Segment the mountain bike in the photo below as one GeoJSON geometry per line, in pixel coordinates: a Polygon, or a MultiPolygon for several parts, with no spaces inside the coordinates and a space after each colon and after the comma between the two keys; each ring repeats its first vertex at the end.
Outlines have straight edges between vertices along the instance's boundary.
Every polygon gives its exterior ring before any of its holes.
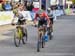
{"type": "Polygon", "coordinates": [[[40,51],[41,46],[43,49],[45,45],[45,39],[44,38],[46,30],[45,32],[45,26],[40,26],[43,28],[40,28],[39,32],[39,36],[37,44],[37,52],[41,52],[40,51]]]}
{"type": "Polygon", "coordinates": [[[16,28],[14,32],[14,43],[16,47],[19,47],[22,40],[23,45],[24,44],[26,44],[27,40],[27,29],[22,27],[19,25],[17,26],[16,27],[16,28]]]}

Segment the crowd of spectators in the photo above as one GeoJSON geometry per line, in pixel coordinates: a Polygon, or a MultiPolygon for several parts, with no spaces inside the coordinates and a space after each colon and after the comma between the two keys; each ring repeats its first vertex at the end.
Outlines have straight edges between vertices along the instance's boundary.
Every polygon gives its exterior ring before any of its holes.
{"type": "Polygon", "coordinates": [[[22,8],[22,6],[24,10],[32,11],[33,7],[34,9],[33,2],[25,1],[23,3],[19,2],[8,1],[4,1],[6,2],[0,3],[0,11],[7,11],[16,10],[14,9],[22,8]]]}

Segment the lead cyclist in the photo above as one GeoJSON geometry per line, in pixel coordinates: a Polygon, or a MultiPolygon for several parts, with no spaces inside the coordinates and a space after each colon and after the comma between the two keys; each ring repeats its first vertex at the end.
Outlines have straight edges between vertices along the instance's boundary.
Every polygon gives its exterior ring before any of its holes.
{"type": "Polygon", "coordinates": [[[50,26],[50,21],[48,15],[44,12],[46,11],[40,10],[36,13],[34,20],[34,23],[35,25],[38,20],[38,37],[39,35],[39,31],[41,28],[40,27],[44,25],[49,26],[50,26]]]}

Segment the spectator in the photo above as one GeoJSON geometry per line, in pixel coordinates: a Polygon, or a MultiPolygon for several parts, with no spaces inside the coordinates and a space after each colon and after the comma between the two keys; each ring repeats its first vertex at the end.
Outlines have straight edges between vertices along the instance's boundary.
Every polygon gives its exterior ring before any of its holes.
{"type": "Polygon", "coordinates": [[[20,11],[24,11],[25,10],[24,6],[25,5],[20,3],[19,5],[19,9],[20,11]]]}
{"type": "Polygon", "coordinates": [[[12,9],[12,7],[9,1],[6,1],[3,5],[4,9],[7,11],[12,9]]]}
{"type": "Polygon", "coordinates": [[[27,1],[24,0],[24,6],[27,6],[27,1]]]}
{"type": "Polygon", "coordinates": [[[0,2],[0,11],[2,11],[3,10],[2,5],[0,2]]]}
{"type": "Polygon", "coordinates": [[[12,4],[13,6],[13,10],[14,16],[18,13],[18,9],[19,5],[18,3],[14,3],[12,4]]]}
{"type": "Polygon", "coordinates": [[[44,5],[42,5],[42,10],[46,10],[46,9],[44,5]]]}
{"type": "Polygon", "coordinates": [[[34,9],[33,3],[28,2],[26,7],[28,11],[32,11],[33,7],[34,9]]]}
{"type": "Polygon", "coordinates": [[[0,3],[4,2],[2,1],[4,0],[0,0],[0,3]]]}

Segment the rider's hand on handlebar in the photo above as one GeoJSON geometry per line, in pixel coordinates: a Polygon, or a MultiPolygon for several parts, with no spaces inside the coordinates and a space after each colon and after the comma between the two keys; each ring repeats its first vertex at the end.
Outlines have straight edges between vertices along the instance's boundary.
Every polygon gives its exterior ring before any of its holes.
{"type": "Polygon", "coordinates": [[[49,23],[48,25],[47,23],[47,27],[50,27],[49,23]]]}
{"type": "Polygon", "coordinates": [[[36,20],[34,20],[34,24],[36,24],[36,20]]]}
{"type": "Polygon", "coordinates": [[[16,24],[12,23],[10,24],[14,26],[16,24]]]}
{"type": "Polygon", "coordinates": [[[34,20],[34,26],[37,27],[37,22],[38,21],[34,20]]]}

